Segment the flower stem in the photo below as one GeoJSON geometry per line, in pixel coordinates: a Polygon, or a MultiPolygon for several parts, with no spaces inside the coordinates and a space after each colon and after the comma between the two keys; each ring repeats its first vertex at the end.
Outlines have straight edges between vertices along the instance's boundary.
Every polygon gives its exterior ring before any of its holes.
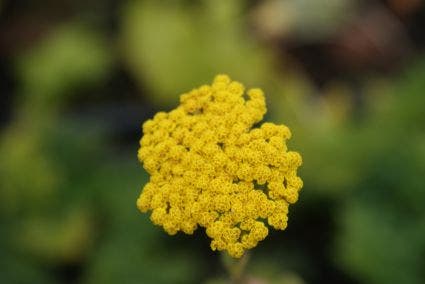
{"type": "Polygon", "coordinates": [[[222,254],[222,261],[229,275],[229,279],[231,284],[243,284],[245,279],[245,275],[244,274],[246,266],[249,260],[249,254],[250,253],[246,252],[245,253],[240,259],[235,259],[231,257],[225,253],[222,254]]]}

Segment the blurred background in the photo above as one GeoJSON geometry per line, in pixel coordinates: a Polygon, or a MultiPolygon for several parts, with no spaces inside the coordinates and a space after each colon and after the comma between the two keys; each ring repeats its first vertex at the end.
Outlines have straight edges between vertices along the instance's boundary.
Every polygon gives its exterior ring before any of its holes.
{"type": "Polygon", "coordinates": [[[253,251],[247,268],[251,283],[301,284],[306,283],[425,283],[425,4],[420,0],[361,1],[357,0],[273,0],[265,1],[243,0],[164,1],[70,0],[0,0],[0,283],[225,283],[226,274],[218,254],[209,250],[209,241],[202,229],[191,236],[181,234],[171,237],[150,223],[149,215],[138,213],[135,202],[148,177],[136,157],[142,122],[160,110],[170,110],[177,105],[181,93],[211,81],[216,73],[225,73],[249,87],[261,87],[266,93],[269,111],[265,120],[286,124],[294,132],[288,147],[301,153],[305,162],[299,173],[305,183],[297,204],[290,207],[288,228],[283,232],[274,231],[253,251]]]}

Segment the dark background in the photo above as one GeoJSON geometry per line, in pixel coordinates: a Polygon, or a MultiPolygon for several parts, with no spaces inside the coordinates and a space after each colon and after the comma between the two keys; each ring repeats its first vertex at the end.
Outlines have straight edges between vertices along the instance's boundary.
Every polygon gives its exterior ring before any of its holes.
{"type": "Polygon", "coordinates": [[[298,203],[290,207],[288,228],[282,232],[274,231],[253,250],[247,269],[251,283],[342,283],[424,283],[425,263],[425,4],[420,0],[358,1],[350,0],[298,0],[250,1],[246,0],[160,1],[0,0],[0,283],[226,283],[226,274],[218,254],[210,250],[209,241],[201,228],[192,237],[181,234],[171,237],[149,222],[149,215],[138,213],[135,202],[148,177],[136,157],[142,122],[158,111],[174,109],[181,93],[211,81],[216,73],[225,73],[249,87],[260,87],[265,91],[269,111],[265,120],[289,126],[294,134],[288,147],[301,153],[305,162],[299,172],[305,183],[298,203]]]}

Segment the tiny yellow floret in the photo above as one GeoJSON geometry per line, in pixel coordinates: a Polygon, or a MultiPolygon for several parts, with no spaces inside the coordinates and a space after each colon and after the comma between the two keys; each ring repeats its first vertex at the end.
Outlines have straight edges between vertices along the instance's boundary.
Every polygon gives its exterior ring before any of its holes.
{"type": "Polygon", "coordinates": [[[247,249],[253,248],[268,235],[268,226],[283,231],[287,225],[288,205],[296,202],[303,182],[297,175],[297,169],[302,163],[301,157],[297,152],[287,151],[286,142],[291,136],[289,128],[283,125],[276,125],[269,122],[263,123],[258,129],[252,126],[262,120],[266,110],[264,94],[261,89],[250,89],[244,96],[245,88],[241,83],[232,80],[226,75],[217,75],[211,85],[204,85],[180,96],[180,106],[169,112],[160,112],[143,124],[143,135],[137,156],[150,176],[150,180],[144,187],[137,201],[137,207],[143,212],[151,211],[151,222],[162,227],[168,234],[173,235],[180,231],[191,235],[198,227],[204,227],[211,240],[211,250],[225,250],[233,257],[240,258],[247,249]]]}

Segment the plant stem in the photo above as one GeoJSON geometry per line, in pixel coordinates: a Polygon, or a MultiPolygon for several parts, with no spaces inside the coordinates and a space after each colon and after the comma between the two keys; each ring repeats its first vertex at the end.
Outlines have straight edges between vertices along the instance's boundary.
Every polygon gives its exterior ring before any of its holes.
{"type": "Polygon", "coordinates": [[[244,280],[245,276],[244,274],[246,266],[249,260],[249,254],[250,253],[246,252],[245,253],[240,259],[236,259],[232,258],[225,253],[222,254],[222,261],[225,267],[228,272],[231,284],[243,284],[245,279],[244,280]]]}

